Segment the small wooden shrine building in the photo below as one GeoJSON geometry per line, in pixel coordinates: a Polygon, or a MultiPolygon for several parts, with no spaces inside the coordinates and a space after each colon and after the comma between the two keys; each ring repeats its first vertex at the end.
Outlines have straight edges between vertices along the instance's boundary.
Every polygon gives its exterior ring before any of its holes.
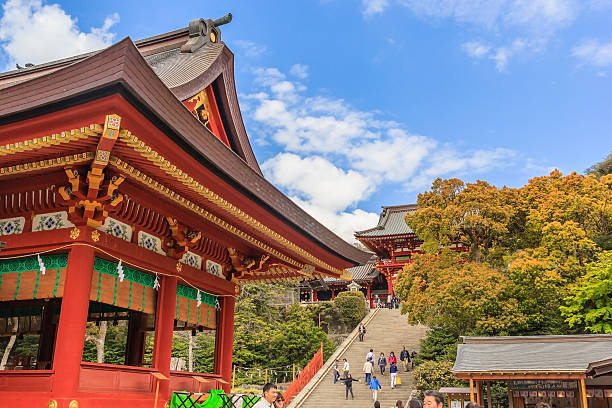
{"type": "Polygon", "coordinates": [[[478,402],[482,406],[485,393],[482,385],[486,383],[487,406],[491,408],[491,390],[490,385],[492,381],[502,381],[507,383],[510,408],[533,408],[538,401],[547,402],[551,407],[566,408],[612,408],[612,335],[560,335],[556,336],[463,337],[463,344],[458,345],[456,361],[452,370],[456,378],[469,381],[470,400],[478,402]]]}
{"type": "Polygon", "coordinates": [[[416,204],[395,206],[383,206],[377,227],[356,232],[354,237],[378,257],[373,267],[383,275],[388,283],[387,291],[379,295],[393,294],[393,285],[398,273],[406,263],[410,262],[412,254],[419,253],[422,242],[405,222],[405,217],[408,212],[413,212],[418,208],[416,204]]]}
{"type": "Polygon", "coordinates": [[[345,269],[366,262],[370,256],[334,235],[264,179],[250,145],[241,116],[234,81],[234,55],[221,40],[220,26],[232,18],[191,21],[190,27],[134,42],[128,37],[104,50],[0,74],[0,241],[7,243],[0,253],[0,337],[37,339],[34,355],[3,361],[0,373],[0,406],[13,408],[152,407],[159,386],[159,407],[163,407],[173,390],[227,389],[231,377],[234,303],[242,282],[314,279],[328,277],[351,279],[345,269]],[[197,374],[170,370],[174,330],[214,331],[214,366],[211,372],[197,374]],[[124,364],[115,365],[82,361],[87,325],[108,321],[128,321],[124,364]]]}

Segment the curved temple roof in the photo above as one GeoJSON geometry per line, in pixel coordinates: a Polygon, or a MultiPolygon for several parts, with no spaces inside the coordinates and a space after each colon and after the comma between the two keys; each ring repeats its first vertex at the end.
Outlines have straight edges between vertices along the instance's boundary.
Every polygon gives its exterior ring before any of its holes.
{"type": "Polygon", "coordinates": [[[415,211],[417,208],[417,204],[408,204],[410,205],[392,206],[384,206],[379,219],[378,225],[373,228],[361,231],[357,231],[354,235],[358,238],[362,238],[379,237],[397,235],[405,235],[414,234],[411,228],[406,224],[405,217],[407,213],[415,211]]]}
{"type": "Polygon", "coordinates": [[[316,244],[353,265],[365,263],[371,255],[344,241],[309,215],[263,177],[251,148],[242,120],[235,89],[233,70],[233,55],[224,43],[208,44],[191,54],[181,54],[178,50],[188,37],[186,28],[133,43],[128,37],[104,50],[0,75],[0,122],[0,126],[80,104],[114,93],[120,93],[142,112],[152,118],[152,122],[182,149],[208,167],[213,169],[219,176],[251,198],[254,202],[316,244]],[[181,101],[210,85],[217,80],[222,100],[218,102],[224,110],[229,126],[228,132],[232,134],[237,147],[232,150],[222,143],[185,108],[181,101]]]}

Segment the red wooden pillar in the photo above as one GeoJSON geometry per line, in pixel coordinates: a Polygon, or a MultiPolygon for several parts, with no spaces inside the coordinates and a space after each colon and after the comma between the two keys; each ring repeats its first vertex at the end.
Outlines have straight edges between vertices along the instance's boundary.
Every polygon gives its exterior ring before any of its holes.
{"type": "Polygon", "coordinates": [[[331,289],[331,297],[332,301],[335,300],[335,293],[334,289],[331,289]]]}
{"type": "Polygon", "coordinates": [[[387,274],[389,275],[386,275],[387,278],[388,294],[393,295],[393,281],[391,273],[387,274]]]}
{"type": "Polygon", "coordinates": [[[222,385],[223,390],[229,394],[231,386],[232,366],[234,327],[234,317],[235,299],[230,296],[226,296],[220,299],[220,305],[221,309],[218,313],[215,353],[215,372],[221,375],[222,379],[229,383],[222,385]]]}
{"type": "MultiPolygon", "coordinates": [[[[176,312],[176,305],[177,277],[172,277],[164,276],[161,280],[159,291],[157,298],[156,319],[156,326],[154,339],[153,360],[153,367],[160,373],[167,377],[170,377],[170,369],[174,323],[176,312]]],[[[170,397],[169,392],[169,381],[160,381],[159,392],[160,397],[156,408],[164,407],[165,399],[170,397]]]]}
{"type": "Polygon", "coordinates": [[[317,302],[318,300],[318,294],[316,290],[312,290],[312,302],[317,302]]]}
{"type": "Polygon", "coordinates": [[[371,281],[367,286],[367,298],[369,303],[369,307],[371,308],[375,307],[373,305],[373,302],[371,294],[371,281]]]}
{"type": "Polygon", "coordinates": [[[66,399],[75,398],[78,386],[88,312],[91,284],[94,262],[94,253],[93,248],[84,246],[76,246],[71,249],[68,258],[68,262],[65,280],[64,294],[62,300],[61,309],[56,339],[53,366],[55,372],[53,380],[53,392],[58,399],[66,399]]]}

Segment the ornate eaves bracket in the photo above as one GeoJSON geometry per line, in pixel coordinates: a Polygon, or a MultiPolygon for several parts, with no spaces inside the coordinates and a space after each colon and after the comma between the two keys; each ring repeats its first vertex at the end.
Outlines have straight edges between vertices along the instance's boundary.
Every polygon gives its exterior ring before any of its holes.
{"type": "Polygon", "coordinates": [[[68,207],[69,219],[76,225],[87,225],[94,228],[101,226],[110,212],[118,208],[117,206],[122,202],[123,197],[118,191],[118,187],[124,180],[124,176],[117,176],[105,181],[104,171],[110,159],[110,153],[115,145],[120,128],[121,118],[117,115],[106,115],[103,133],[98,143],[95,156],[84,182],[77,170],[71,167],[64,168],[70,186],[59,187],[58,193],[68,207]]]}

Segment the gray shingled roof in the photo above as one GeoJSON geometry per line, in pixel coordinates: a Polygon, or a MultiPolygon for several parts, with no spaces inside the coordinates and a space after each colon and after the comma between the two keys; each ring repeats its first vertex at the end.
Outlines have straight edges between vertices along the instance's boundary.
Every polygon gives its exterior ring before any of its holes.
{"type": "Polygon", "coordinates": [[[414,233],[410,227],[405,223],[405,217],[408,212],[416,210],[417,208],[416,204],[409,204],[411,205],[393,206],[383,207],[377,226],[368,230],[358,231],[355,234],[356,237],[373,237],[380,236],[401,235],[412,234],[414,233]]]}
{"type": "Polygon", "coordinates": [[[455,373],[484,372],[574,372],[585,373],[590,363],[612,357],[612,335],[587,335],[583,336],[536,336],[514,337],[470,338],[464,338],[464,344],[459,344],[455,364],[452,370],[455,373]]]}
{"type": "Polygon", "coordinates": [[[147,62],[168,88],[173,88],[187,83],[210,68],[210,67],[220,55],[224,47],[224,43],[206,43],[199,51],[192,53],[181,53],[179,47],[144,57],[147,62]]]}
{"type": "MultiPolygon", "coordinates": [[[[367,262],[369,263],[346,269],[354,275],[352,280],[358,283],[361,282],[365,282],[373,280],[380,272],[374,268],[374,262],[367,262]]],[[[346,284],[351,283],[348,281],[329,277],[325,277],[324,281],[329,284],[346,284]]]]}

